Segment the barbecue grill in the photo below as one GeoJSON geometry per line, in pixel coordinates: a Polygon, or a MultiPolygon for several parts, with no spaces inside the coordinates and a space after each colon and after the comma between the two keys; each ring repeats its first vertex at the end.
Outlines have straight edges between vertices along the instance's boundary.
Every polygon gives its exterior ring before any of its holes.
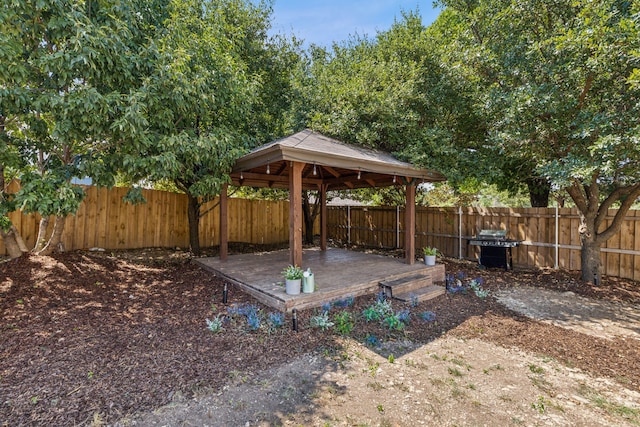
{"type": "Polygon", "coordinates": [[[506,238],[506,230],[496,230],[486,229],[480,231],[475,238],[469,239],[468,244],[480,247],[480,251],[479,264],[488,268],[497,267],[501,267],[505,269],[512,269],[512,248],[519,245],[521,241],[506,238]]]}

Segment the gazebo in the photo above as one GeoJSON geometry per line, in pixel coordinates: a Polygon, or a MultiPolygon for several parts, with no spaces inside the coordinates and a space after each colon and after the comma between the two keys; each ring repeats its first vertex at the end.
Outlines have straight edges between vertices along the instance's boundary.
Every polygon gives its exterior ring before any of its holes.
{"type": "MultiPolygon", "coordinates": [[[[290,249],[289,264],[302,265],[303,246],[302,241],[302,190],[318,190],[320,197],[320,250],[325,251],[327,247],[326,191],[375,187],[404,186],[406,194],[405,225],[405,262],[412,265],[415,261],[415,202],[416,188],[420,183],[446,181],[446,176],[433,170],[417,168],[409,163],[403,162],[386,153],[347,144],[307,129],[259,147],[239,159],[232,170],[231,177],[234,185],[241,186],[276,188],[288,188],[290,193],[289,235],[290,249]]],[[[228,241],[227,188],[224,187],[220,199],[220,259],[227,260],[228,241]]]]}

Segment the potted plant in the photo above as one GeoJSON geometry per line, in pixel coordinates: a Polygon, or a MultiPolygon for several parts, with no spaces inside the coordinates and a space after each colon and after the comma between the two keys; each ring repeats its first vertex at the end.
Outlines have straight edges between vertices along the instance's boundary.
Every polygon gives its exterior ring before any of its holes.
{"type": "Polygon", "coordinates": [[[436,264],[437,248],[427,246],[423,248],[424,261],[425,265],[429,266],[433,266],[436,264]]]}
{"type": "Polygon", "coordinates": [[[301,267],[290,265],[284,269],[282,273],[285,278],[285,289],[286,293],[292,295],[296,295],[300,294],[301,288],[301,284],[303,276],[303,271],[301,267]]]}

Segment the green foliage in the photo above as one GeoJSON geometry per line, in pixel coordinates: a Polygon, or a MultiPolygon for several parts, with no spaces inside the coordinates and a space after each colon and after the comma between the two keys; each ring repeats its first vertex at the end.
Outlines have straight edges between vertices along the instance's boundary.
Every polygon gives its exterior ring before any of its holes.
{"type": "Polygon", "coordinates": [[[428,256],[437,256],[438,252],[437,248],[427,246],[422,249],[423,255],[428,256]]]}
{"type": "Polygon", "coordinates": [[[65,216],[76,212],[84,196],[81,189],[70,184],[73,177],[91,177],[96,184],[109,185],[113,183],[113,164],[108,159],[118,142],[111,138],[113,123],[121,118],[127,103],[127,96],[144,69],[145,35],[146,16],[138,13],[139,3],[131,1],[115,1],[91,2],[89,7],[83,2],[60,1],[40,2],[17,0],[0,8],[0,169],[3,184],[15,178],[22,179],[22,188],[14,198],[1,189],[0,210],[2,214],[18,208],[47,217],[51,215],[65,216]]]}
{"type": "Polygon", "coordinates": [[[199,252],[198,228],[202,205],[219,195],[223,186],[230,182],[229,173],[236,159],[259,141],[268,140],[285,132],[289,102],[283,92],[290,87],[287,68],[299,59],[295,46],[281,38],[267,39],[270,10],[266,3],[232,0],[212,2],[201,0],[172,0],[167,3],[166,16],[158,30],[159,37],[149,47],[150,61],[147,78],[127,96],[128,105],[124,119],[116,123],[119,137],[128,142],[118,148],[118,161],[132,182],[168,182],[190,197],[189,210],[190,240],[192,251],[199,252]]]}
{"type": "Polygon", "coordinates": [[[336,313],[333,318],[335,330],[342,335],[348,336],[352,332],[354,325],[354,321],[353,317],[350,312],[346,311],[341,311],[343,312],[336,313]]]}
{"type": "Polygon", "coordinates": [[[532,195],[554,188],[566,191],[584,218],[580,227],[583,239],[583,280],[592,280],[599,270],[599,257],[593,254],[619,228],[619,220],[604,228],[602,212],[613,206],[620,206],[618,214],[621,218],[640,195],[640,146],[638,139],[640,124],[640,87],[633,82],[639,65],[640,31],[637,5],[632,2],[603,1],[599,2],[504,2],[497,0],[486,2],[441,1],[447,10],[438,24],[438,33],[448,41],[447,62],[466,79],[476,82],[473,95],[485,118],[486,132],[485,143],[476,148],[482,166],[500,187],[512,190],[526,184],[532,195]]]}
{"type": "Polygon", "coordinates": [[[380,321],[385,318],[393,314],[393,309],[390,302],[385,299],[378,299],[374,304],[364,309],[362,314],[366,322],[375,321],[380,321]]]}
{"type": "Polygon", "coordinates": [[[288,265],[282,272],[282,273],[285,278],[285,279],[292,280],[298,280],[303,278],[304,271],[300,267],[292,265],[288,265]]]}
{"type": "Polygon", "coordinates": [[[209,318],[205,319],[207,325],[207,329],[211,331],[212,332],[216,333],[221,331],[223,326],[223,317],[220,316],[222,315],[217,315],[213,320],[207,319],[209,318]]]}
{"type": "Polygon", "coordinates": [[[310,320],[310,326],[313,328],[319,328],[324,331],[334,326],[334,322],[330,321],[328,311],[322,311],[320,314],[312,316],[310,320]]]}

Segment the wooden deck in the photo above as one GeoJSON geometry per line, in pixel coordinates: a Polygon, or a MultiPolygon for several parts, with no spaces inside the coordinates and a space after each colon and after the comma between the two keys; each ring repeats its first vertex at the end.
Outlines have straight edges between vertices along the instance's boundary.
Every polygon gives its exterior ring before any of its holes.
{"type": "Polygon", "coordinates": [[[295,308],[299,310],[315,307],[320,307],[323,303],[350,296],[357,296],[376,293],[380,290],[379,283],[386,280],[393,280],[406,275],[413,275],[420,273],[432,275],[435,281],[444,280],[444,265],[428,267],[421,263],[409,265],[397,258],[333,248],[322,251],[317,248],[303,250],[303,269],[311,268],[315,277],[316,291],[309,294],[291,295],[285,294],[284,281],[281,272],[289,263],[289,250],[259,253],[232,255],[225,261],[215,258],[202,258],[195,260],[201,266],[227,281],[237,285],[261,302],[280,311],[289,312],[295,308]]]}

